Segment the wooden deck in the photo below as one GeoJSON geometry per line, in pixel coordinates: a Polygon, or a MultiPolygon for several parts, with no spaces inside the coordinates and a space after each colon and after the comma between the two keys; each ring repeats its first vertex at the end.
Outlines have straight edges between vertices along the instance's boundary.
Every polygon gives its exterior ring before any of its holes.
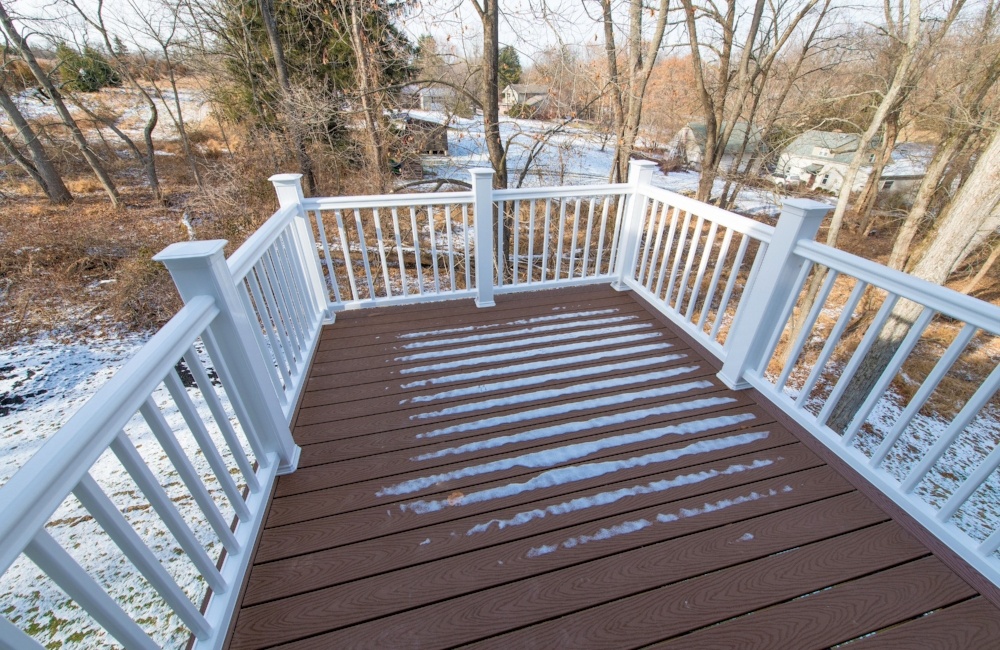
{"type": "Polygon", "coordinates": [[[819,648],[859,639],[851,648],[995,648],[1000,638],[1000,612],[850,484],[754,402],[751,392],[729,392],[715,377],[716,368],[634,297],[603,286],[498,297],[495,308],[478,309],[469,301],[342,313],[324,333],[293,433],[303,450],[300,470],[279,480],[231,637],[231,648],[432,648],[465,645],[502,648],[740,647],[819,648]]]}

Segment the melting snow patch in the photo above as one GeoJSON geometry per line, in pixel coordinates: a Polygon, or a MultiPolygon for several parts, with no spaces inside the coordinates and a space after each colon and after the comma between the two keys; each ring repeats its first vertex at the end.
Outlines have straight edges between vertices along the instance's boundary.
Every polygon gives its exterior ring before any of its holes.
{"type": "Polygon", "coordinates": [[[408,368],[404,368],[399,371],[401,375],[423,372],[432,372],[470,366],[501,363],[518,359],[533,358],[542,355],[555,355],[567,352],[606,347],[641,341],[645,341],[663,337],[661,332],[649,332],[608,338],[600,340],[587,341],[563,345],[547,346],[539,348],[506,353],[481,356],[408,368]]]}
{"type": "MultiPolygon", "coordinates": [[[[644,518],[624,522],[615,526],[601,529],[593,534],[576,536],[564,540],[561,544],[536,547],[529,550],[528,557],[534,557],[553,552],[561,546],[567,549],[590,542],[604,540],[642,530],[652,525],[650,521],[644,518]]],[[[702,506],[697,508],[683,508],[675,513],[658,514],[655,520],[659,523],[670,523],[678,520],[712,512],[777,495],[777,491],[772,489],[765,493],[754,492],[731,499],[725,499],[712,503],[706,503],[702,506]]],[[[740,539],[747,542],[749,533],[740,539]]],[[[786,486],[782,491],[791,491],[790,486],[786,486]]],[[[749,539],[754,538],[750,534],[749,539]]]]}
{"type": "Polygon", "coordinates": [[[754,539],[754,535],[753,534],[748,532],[741,536],[737,541],[744,542],[748,541],[752,541],[754,539]]]}
{"type": "Polygon", "coordinates": [[[585,318],[611,314],[619,312],[619,308],[610,308],[612,309],[595,310],[576,312],[514,320],[503,323],[493,323],[481,325],[472,325],[463,327],[424,331],[412,333],[400,334],[397,338],[403,340],[419,338],[429,336],[446,335],[491,329],[503,326],[513,326],[528,325],[543,322],[547,322],[572,318],[585,318]]]}
{"type": "Polygon", "coordinates": [[[543,509],[538,508],[518,513],[511,518],[503,519],[492,519],[484,523],[477,524],[467,531],[466,536],[486,532],[495,524],[500,531],[508,527],[522,525],[534,520],[550,516],[559,516],[594,507],[612,504],[624,498],[661,492],[677,487],[699,483],[720,476],[730,475],[771,465],[773,460],[756,460],[750,464],[734,464],[723,470],[713,470],[681,475],[668,479],[616,490],[602,492],[547,506],[543,509]]]}
{"type": "MultiPolygon", "coordinates": [[[[683,447],[620,460],[596,462],[557,468],[545,471],[522,483],[513,483],[444,499],[415,501],[400,507],[420,514],[437,511],[450,506],[466,505],[589,479],[622,470],[670,461],[679,458],[748,444],[768,437],[770,432],[754,432],[695,442],[683,447]]],[[[398,495],[415,492],[442,482],[519,467],[548,467],[590,455],[604,449],[625,445],[659,436],[642,432],[611,437],[595,441],[575,444],[471,466],[453,471],[406,481],[380,490],[376,496],[398,495]]]]}
{"type": "MultiPolygon", "coordinates": [[[[500,397],[477,402],[470,402],[434,411],[411,415],[409,420],[427,419],[524,403],[559,398],[565,396],[662,380],[693,372],[701,368],[699,366],[685,366],[671,369],[581,383],[562,387],[528,392],[500,397]]],[[[696,383],[679,384],[675,393],[693,389],[696,383]]],[[[707,382],[696,382],[706,388],[712,385],[707,382]]]]}
{"type": "Polygon", "coordinates": [[[475,334],[454,338],[437,339],[429,341],[414,342],[403,345],[403,349],[414,349],[484,341],[496,339],[517,337],[532,334],[578,328],[586,326],[591,327],[635,320],[639,317],[630,315],[587,320],[536,326],[513,330],[481,334],[475,334]]]}
{"type": "MultiPolygon", "coordinates": [[[[713,386],[710,381],[697,381],[688,383],[634,392],[607,396],[517,412],[470,422],[465,422],[419,434],[415,437],[419,439],[472,431],[490,427],[559,415],[582,410],[612,406],[619,406],[637,400],[660,397],[713,386]]],[[[704,406],[717,405],[736,401],[734,397],[706,398],[704,406]],[[712,399],[722,400],[717,402],[711,402],[712,399]]]]}
{"type": "MultiPolygon", "coordinates": [[[[498,368],[447,375],[411,382],[401,385],[401,389],[406,389],[431,385],[469,381],[502,375],[527,373],[536,370],[580,363],[587,363],[605,359],[664,350],[673,346],[668,343],[658,343],[639,346],[622,348],[599,352],[577,355],[550,360],[508,365],[498,368]]],[[[446,393],[439,393],[438,395],[415,398],[411,401],[429,401],[433,399],[438,399],[446,393]]],[[[674,358],[685,358],[687,354],[673,355],[674,358]]]]}
{"type": "Polygon", "coordinates": [[[434,401],[442,399],[452,399],[465,396],[518,388],[568,379],[574,379],[614,372],[635,369],[660,363],[685,358],[685,354],[673,354],[660,357],[646,357],[622,362],[579,368],[570,370],[525,377],[505,381],[482,384],[437,393],[433,395],[421,395],[408,400],[402,400],[400,404],[408,402],[417,403],[434,401]]]}
{"type": "MultiPolygon", "coordinates": [[[[644,419],[651,416],[674,413],[736,401],[732,398],[712,397],[669,404],[659,407],[624,412],[583,421],[563,423],[526,431],[516,434],[495,437],[427,453],[409,459],[413,461],[424,461],[445,456],[479,451],[511,444],[567,434],[644,419]]],[[[650,431],[665,431],[676,434],[683,434],[703,430],[698,427],[699,420],[650,431]]],[[[755,418],[752,414],[742,414],[735,416],[725,416],[715,420],[728,420],[726,424],[734,424],[755,418]]]]}
{"type": "Polygon", "coordinates": [[[558,545],[547,545],[539,547],[535,547],[529,550],[526,557],[532,558],[537,557],[553,552],[558,549],[558,545]]]}
{"type": "Polygon", "coordinates": [[[524,338],[518,340],[453,348],[446,350],[431,351],[396,357],[394,361],[416,361],[445,356],[452,356],[536,345],[548,347],[547,344],[571,339],[605,335],[652,328],[652,323],[640,323],[636,324],[592,329],[546,336],[524,338]]]}
{"type": "Polygon", "coordinates": [[[431,541],[430,538],[427,538],[421,542],[420,543],[421,546],[428,545],[432,542],[431,541]]]}

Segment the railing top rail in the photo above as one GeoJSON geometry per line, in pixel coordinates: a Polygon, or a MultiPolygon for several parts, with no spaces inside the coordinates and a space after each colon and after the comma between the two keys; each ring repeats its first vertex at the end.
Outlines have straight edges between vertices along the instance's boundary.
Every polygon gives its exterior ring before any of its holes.
{"type": "Polygon", "coordinates": [[[800,241],[794,250],[795,254],[857,278],[863,281],[924,305],[948,316],[962,320],[974,326],[994,334],[1000,334],[1000,307],[916,277],[869,260],[814,241],[800,241]]]}
{"type": "Polygon", "coordinates": [[[305,198],[303,205],[306,210],[326,210],[364,208],[383,208],[472,203],[473,195],[471,191],[455,192],[413,193],[390,195],[361,195],[342,197],[321,197],[305,198]]]}
{"type": "Polygon", "coordinates": [[[696,200],[674,192],[648,185],[644,185],[639,190],[649,198],[657,199],[675,207],[706,218],[728,228],[748,235],[755,239],[770,244],[774,231],[774,227],[696,200]]]}
{"type": "Polygon", "coordinates": [[[297,213],[297,206],[282,207],[277,211],[234,252],[227,260],[231,274],[237,283],[243,280],[260,258],[263,253],[274,241],[282,230],[297,213]]]}
{"type": "Polygon", "coordinates": [[[0,519],[0,574],[5,572],[83,476],[89,470],[168,372],[220,312],[211,297],[202,296],[188,303],[160,330],[45,443],[0,489],[2,512],[0,519]]]}
{"type": "Polygon", "coordinates": [[[597,195],[620,194],[628,192],[632,188],[627,184],[595,184],[593,185],[569,186],[556,186],[532,188],[522,188],[497,190],[492,193],[493,198],[500,200],[527,200],[549,198],[583,197],[597,195]]]}

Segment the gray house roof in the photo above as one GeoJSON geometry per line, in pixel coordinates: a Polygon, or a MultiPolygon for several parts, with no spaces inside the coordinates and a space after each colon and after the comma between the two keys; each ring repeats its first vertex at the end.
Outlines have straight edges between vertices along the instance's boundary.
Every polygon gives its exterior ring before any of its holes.
{"type": "MultiPolygon", "coordinates": [[[[750,126],[747,122],[737,121],[733,127],[733,131],[725,147],[725,153],[734,154],[738,153],[749,128],[750,134],[747,143],[747,151],[753,151],[761,146],[761,132],[759,128],[750,126]]],[[[698,145],[704,150],[707,137],[707,129],[705,123],[690,123],[685,126],[690,129],[698,145]]],[[[726,123],[721,126],[726,129],[726,123]]]]}
{"type": "Polygon", "coordinates": [[[544,85],[534,84],[511,84],[507,86],[509,88],[519,95],[524,95],[528,96],[537,95],[548,95],[548,87],[544,85]]]}
{"type": "MultiPolygon", "coordinates": [[[[860,134],[845,133],[811,130],[803,133],[797,137],[784,149],[790,155],[802,157],[817,157],[814,152],[816,148],[824,148],[830,150],[830,156],[823,158],[840,163],[849,164],[852,159],[861,139],[860,134]]],[[[876,137],[868,146],[873,150],[879,144],[876,137]]]]}

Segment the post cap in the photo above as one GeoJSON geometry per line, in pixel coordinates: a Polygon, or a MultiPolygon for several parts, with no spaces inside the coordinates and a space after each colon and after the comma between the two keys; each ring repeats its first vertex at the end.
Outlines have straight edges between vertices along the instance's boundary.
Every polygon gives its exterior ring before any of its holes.
{"type": "Polygon", "coordinates": [[[490,176],[494,175],[495,171],[491,168],[473,168],[468,171],[473,178],[483,176],[490,176]]]}
{"type": "Polygon", "coordinates": [[[270,176],[268,180],[274,184],[294,184],[299,182],[303,175],[300,173],[281,173],[270,176]]]}
{"type": "Polygon", "coordinates": [[[808,217],[824,217],[834,206],[823,202],[802,198],[786,198],[782,204],[782,212],[789,212],[808,217]]]}
{"type": "Polygon", "coordinates": [[[177,242],[170,245],[152,258],[155,261],[166,264],[171,261],[183,259],[206,258],[222,252],[228,240],[208,240],[177,242]]]}

